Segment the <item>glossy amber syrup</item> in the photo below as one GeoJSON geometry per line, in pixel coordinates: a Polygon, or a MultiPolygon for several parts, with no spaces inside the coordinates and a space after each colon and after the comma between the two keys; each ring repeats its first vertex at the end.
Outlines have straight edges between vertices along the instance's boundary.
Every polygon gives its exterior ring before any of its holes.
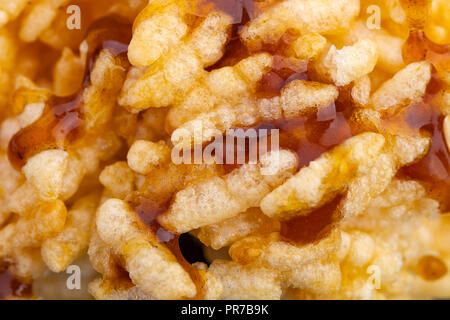
{"type": "Polygon", "coordinates": [[[332,229],[339,219],[339,214],[336,209],[342,197],[336,197],[334,200],[328,203],[306,216],[301,216],[293,218],[286,222],[282,222],[281,227],[280,234],[286,241],[298,244],[305,244],[314,242],[326,236],[332,229]]]}

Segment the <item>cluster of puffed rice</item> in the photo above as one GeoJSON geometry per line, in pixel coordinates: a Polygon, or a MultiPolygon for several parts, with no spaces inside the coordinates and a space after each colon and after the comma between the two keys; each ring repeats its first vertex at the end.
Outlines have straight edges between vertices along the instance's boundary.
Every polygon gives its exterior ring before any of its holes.
{"type": "MultiPolygon", "coordinates": [[[[83,136],[71,145],[42,151],[28,159],[20,172],[8,161],[8,145],[14,135],[40,118],[52,93],[63,97],[78,91],[86,61],[86,44],[64,28],[68,0],[0,0],[0,259],[10,261],[16,277],[38,281],[50,271],[61,272],[87,253],[91,265],[100,275],[89,284],[89,291],[96,299],[178,299],[199,297],[206,299],[377,299],[450,297],[450,246],[450,220],[418,181],[397,176],[399,169],[422,159],[431,147],[431,137],[417,133],[409,135],[383,127],[383,118],[423,99],[432,75],[432,62],[425,60],[406,64],[403,59],[401,30],[408,30],[406,15],[397,0],[378,0],[386,29],[368,29],[365,10],[370,0],[271,0],[258,2],[261,11],[239,30],[240,41],[252,54],[230,66],[210,69],[224,56],[235,18],[213,6],[192,24],[195,0],[130,0],[83,2],[90,20],[113,13],[122,13],[134,27],[127,55],[132,67],[127,70],[109,50],[100,51],[90,75],[90,84],[83,92],[83,136]],[[257,164],[244,164],[229,171],[219,164],[174,164],[170,158],[173,148],[189,148],[194,143],[208,144],[216,134],[235,128],[311,115],[337,101],[343,87],[349,88],[352,105],[367,128],[299,169],[295,150],[284,149],[271,151],[261,156],[257,164]],[[194,263],[195,279],[157,234],[142,222],[129,200],[136,195],[171,204],[157,219],[160,225],[174,234],[190,233],[201,241],[210,264],[194,263]],[[283,53],[285,58],[306,63],[314,72],[314,80],[295,80],[286,84],[274,98],[257,96],[258,83],[273,69],[275,55],[264,51],[265,46],[275,43],[290,29],[299,35],[283,53]],[[306,245],[289,241],[280,235],[280,222],[310,214],[339,197],[338,218],[325,236],[306,245]],[[198,130],[203,132],[199,141],[194,139],[198,130]],[[43,68],[54,70],[47,75],[43,68]],[[372,270],[379,276],[374,280],[372,270]]],[[[427,35],[436,43],[450,43],[450,16],[438,16],[450,11],[448,0],[434,0],[427,35]]],[[[450,72],[439,69],[438,76],[444,88],[440,93],[443,131],[450,149],[450,72]]]]}

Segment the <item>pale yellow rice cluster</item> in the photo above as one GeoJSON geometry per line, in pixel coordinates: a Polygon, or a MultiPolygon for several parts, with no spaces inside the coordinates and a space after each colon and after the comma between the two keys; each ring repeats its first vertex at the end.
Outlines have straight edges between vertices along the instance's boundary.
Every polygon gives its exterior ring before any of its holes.
{"type": "MultiPolygon", "coordinates": [[[[397,0],[375,0],[381,11],[381,29],[371,29],[367,22],[369,0],[287,0],[258,2],[259,14],[242,27],[237,35],[250,54],[229,66],[214,67],[225,55],[232,36],[234,17],[214,7],[196,16],[202,1],[164,0],[142,0],[98,1],[97,8],[89,1],[79,1],[91,20],[114,13],[125,15],[133,31],[128,51],[129,69],[107,49],[100,51],[90,73],[89,85],[80,92],[83,100],[83,134],[75,142],[35,153],[19,171],[13,167],[8,158],[8,145],[13,136],[40,118],[47,111],[46,105],[52,94],[64,96],[78,92],[86,63],[87,42],[64,27],[69,0],[0,0],[0,261],[8,261],[17,279],[38,284],[50,274],[62,272],[87,254],[90,264],[82,271],[96,276],[83,291],[98,299],[404,299],[450,298],[450,219],[420,182],[398,175],[400,169],[421,160],[431,150],[430,136],[383,130],[382,119],[422,100],[432,77],[432,64],[426,60],[407,64],[402,59],[402,46],[408,34],[407,16],[397,0]],[[290,120],[300,117],[311,117],[339,100],[345,89],[365,128],[301,168],[296,150],[283,148],[262,154],[257,161],[230,168],[217,164],[174,164],[173,151],[208,143],[229,129],[290,120]],[[273,97],[258,96],[259,83],[275,68],[275,54],[266,48],[276,45],[288,31],[296,37],[281,54],[292,61],[308,65],[312,79],[290,81],[273,97]],[[324,234],[307,244],[284,237],[281,225],[294,218],[306,217],[338,198],[335,219],[324,234]],[[185,265],[171,246],[161,240],[161,233],[173,235],[188,233],[200,241],[208,261],[185,265]],[[150,227],[141,218],[134,201],[143,198],[164,209],[150,227]],[[46,73],[40,64],[48,66],[46,73]]],[[[435,43],[450,43],[450,6],[447,0],[433,0],[424,33],[435,43]]],[[[450,75],[439,69],[444,138],[450,150],[450,75]]]]}

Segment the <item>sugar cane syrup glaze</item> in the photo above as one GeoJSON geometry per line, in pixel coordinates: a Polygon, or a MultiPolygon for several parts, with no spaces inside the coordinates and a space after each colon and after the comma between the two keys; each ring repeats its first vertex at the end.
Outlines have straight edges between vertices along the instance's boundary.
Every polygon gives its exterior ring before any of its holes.
{"type": "MultiPolygon", "coordinates": [[[[86,71],[86,77],[79,94],[66,98],[54,97],[48,103],[44,115],[37,121],[14,136],[9,147],[10,162],[17,168],[23,166],[28,158],[42,150],[58,147],[65,147],[78,138],[82,129],[83,114],[82,91],[89,83],[89,75],[99,49],[106,48],[117,54],[124,54],[129,38],[124,42],[122,37],[125,26],[109,20],[106,24],[100,22],[100,36],[94,38],[101,46],[88,46],[97,48],[91,53],[86,71]],[[59,134],[52,134],[58,127],[59,134]],[[117,45],[110,48],[111,43],[117,45]],[[118,34],[122,35],[117,39],[118,34]]],[[[280,132],[280,146],[296,151],[299,156],[299,169],[361,130],[351,120],[353,106],[346,93],[349,88],[339,88],[342,94],[336,103],[309,117],[299,117],[291,120],[260,124],[260,127],[278,128],[280,132]]],[[[401,171],[406,175],[424,182],[447,211],[450,207],[448,200],[448,191],[450,183],[450,156],[443,139],[442,124],[442,116],[434,99],[441,90],[439,80],[434,76],[427,89],[426,97],[422,103],[406,107],[401,112],[386,119],[386,124],[394,123],[406,126],[410,129],[427,131],[432,137],[432,146],[428,154],[419,162],[401,171]]],[[[263,3],[250,0],[204,0],[199,8],[198,16],[203,16],[213,8],[221,9],[234,17],[233,36],[227,46],[224,57],[209,70],[231,65],[251,54],[239,40],[238,33],[244,24],[256,15],[263,3]]],[[[295,33],[287,32],[280,40],[261,49],[275,55],[273,68],[260,82],[257,95],[264,97],[277,95],[284,85],[295,79],[309,79],[308,65],[283,57],[284,48],[296,37],[295,33]]],[[[197,285],[199,293],[196,298],[201,298],[201,282],[198,272],[184,258],[179,248],[178,235],[171,235],[156,222],[157,216],[166,210],[170,202],[166,197],[158,203],[158,187],[150,196],[138,197],[129,201],[144,223],[154,231],[165,234],[159,241],[168,246],[197,285]]],[[[282,224],[281,234],[288,240],[303,243],[314,241],[331,225],[336,217],[332,214],[340,199],[336,199],[330,203],[317,210],[307,217],[295,218],[282,224]]],[[[433,45],[424,35],[422,31],[412,31],[410,37],[405,45],[413,48],[405,54],[405,62],[427,59],[433,62],[449,61],[449,47],[433,45]],[[411,59],[410,54],[420,52],[420,59],[411,59]]],[[[199,21],[195,16],[192,21],[199,21]]]]}

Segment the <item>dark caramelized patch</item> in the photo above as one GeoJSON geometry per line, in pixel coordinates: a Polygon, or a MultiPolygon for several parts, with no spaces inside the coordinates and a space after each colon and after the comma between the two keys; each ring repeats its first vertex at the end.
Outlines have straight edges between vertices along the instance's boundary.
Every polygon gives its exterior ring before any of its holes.
{"type": "Polygon", "coordinates": [[[446,275],[448,270],[446,264],[440,259],[431,255],[427,255],[420,258],[417,264],[417,272],[424,280],[429,281],[435,281],[441,278],[446,275]]]}
{"type": "Polygon", "coordinates": [[[287,241],[294,242],[300,244],[305,244],[314,242],[326,237],[331,230],[334,224],[338,221],[339,217],[337,209],[339,203],[342,197],[336,197],[334,200],[315,210],[306,216],[299,216],[283,222],[281,224],[281,228],[280,235],[287,241]]]}

